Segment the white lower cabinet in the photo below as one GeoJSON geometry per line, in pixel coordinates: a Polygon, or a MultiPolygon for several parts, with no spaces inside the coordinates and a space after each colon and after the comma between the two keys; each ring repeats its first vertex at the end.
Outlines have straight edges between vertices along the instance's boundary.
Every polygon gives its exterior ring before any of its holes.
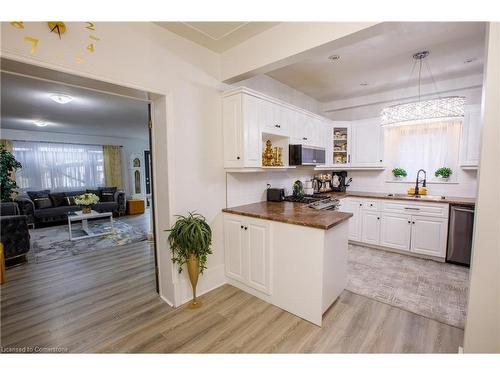
{"type": "Polygon", "coordinates": [[[419,217],[417,216],[412,216],[411,244],[410,251],[416,253],[440,257],[445,257],[446,253],[446,247],[448,223],[448,218],[419,217]]]}
{"type": "Polygon", "coordinates": [[[379,245],[380,241],[380,213],[375,211],[363,210],[362,215],[362,242],[375,245],[379,245]]]}
{"type": "Polygon", "coordinates": [[[419,254],[437,257],[445,259],[446,254],[448,223],[448,205],[424,202],[414,203],[393,200],[389,201],[365,200],[355,200],[351,198],[344,198],[341,202],[341,211],[354,213],[349,223],[349,240],[419,254]]]}
{"type": "Polygon", "coordinates": [[[362,219],[361,215],[362,201],[360,200],[349,198],[345,198],[341,200],[340,211],[345,212],[352,213],[353,215],[349,220],[348,239],[354,241],[361,241],[362,225],[362,219]]]}
{"type": "Polygon", "coordinates": [[[271,294],[270,267],[270,261],[269,226],[267,221],[240,216],[224,215],[224,234],[225,256],[225,264],[226,276],[241,282],[250,287],[266,294],[271,294]]]}
{"type": "Polygon", "coordinates": [[[409,251],[410,247],[411,221],[411,216],[402,214],[382,213],[380,244],[382,246],[393,248],[400,250],[409,251]]]}

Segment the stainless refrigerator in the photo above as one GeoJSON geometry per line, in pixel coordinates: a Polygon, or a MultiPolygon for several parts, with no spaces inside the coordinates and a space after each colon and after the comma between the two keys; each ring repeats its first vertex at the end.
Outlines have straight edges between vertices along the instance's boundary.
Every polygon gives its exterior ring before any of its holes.
{"type": "Polygon", "coordinates": [[[450,205],[450,214],[448,236],[448,242],[446,258],[447,262],[469,266],[471,258],[474,217],[474,206],[468,206],[450,205]]]}

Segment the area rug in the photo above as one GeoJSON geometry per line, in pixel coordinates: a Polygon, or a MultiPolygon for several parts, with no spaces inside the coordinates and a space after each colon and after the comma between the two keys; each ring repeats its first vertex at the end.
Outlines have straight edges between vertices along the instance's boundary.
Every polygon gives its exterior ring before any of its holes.
{"type": "Polygon", "coordinates": [[[348,282],[347,289],[353,292],[420,315],[463,329],[465,322],[469,281],[469,269],[461,266],[413,257],[395,253],[350,244],[348,259],[348,282]]]}
{"type": "MultiPolygon", "coordinates": [[[[147,240],[147,233],[126,223],[115,219],[114,224],[115,233],[100,236],[81,239],[73,241],[69,240],[68,225],[62,225],[53,227],[41,228],[30,231],[32,245],[32,249],[28,255],[30,260],[37,263],[49,261],[61,258],[99,250],[106,248],[128,244],[147,240]]],[[[111,230],[111,225],[108,219],[89,222],[89,228],[95,233],[103,233],[111,230]]],[[[73,231],[74,236],[82,235],[73,231]]]]}

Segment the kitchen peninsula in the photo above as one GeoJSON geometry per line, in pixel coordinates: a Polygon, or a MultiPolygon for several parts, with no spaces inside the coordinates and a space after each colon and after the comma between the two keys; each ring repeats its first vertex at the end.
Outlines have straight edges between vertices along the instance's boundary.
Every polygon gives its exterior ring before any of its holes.
{"type": "Polygon", "coordinates": [[[247,205],[224,209],[224,233],[226,274],[229,283],[253,295],[320,326],[322,322],[322,315],[338,297],[345,287],[347,276],[348,220],[353,214],[335,211],[318,211],[299,203],[283,202],[261,202],[247,205]]]}

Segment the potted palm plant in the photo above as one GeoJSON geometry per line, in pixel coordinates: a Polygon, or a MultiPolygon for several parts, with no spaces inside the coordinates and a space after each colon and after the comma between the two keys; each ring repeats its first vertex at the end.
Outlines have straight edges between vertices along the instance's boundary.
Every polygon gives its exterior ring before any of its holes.
{"type": "Polygon", "coordinates": [[[179,273],[183,271],[183,265],[187,265],[188,274],[193,290],[193,298],[188,307],[192,309],[200,307],[202,303],[196,299],[196,287],[199,275],[206,269],[207,256],[211,254],[212,231],[204,216],[190,211],[187,216],[177,215],[178,218],[172,228],[167,230],[170,232],[168,239],[172,255],[172,261],[177,264],[179,273]]]}

